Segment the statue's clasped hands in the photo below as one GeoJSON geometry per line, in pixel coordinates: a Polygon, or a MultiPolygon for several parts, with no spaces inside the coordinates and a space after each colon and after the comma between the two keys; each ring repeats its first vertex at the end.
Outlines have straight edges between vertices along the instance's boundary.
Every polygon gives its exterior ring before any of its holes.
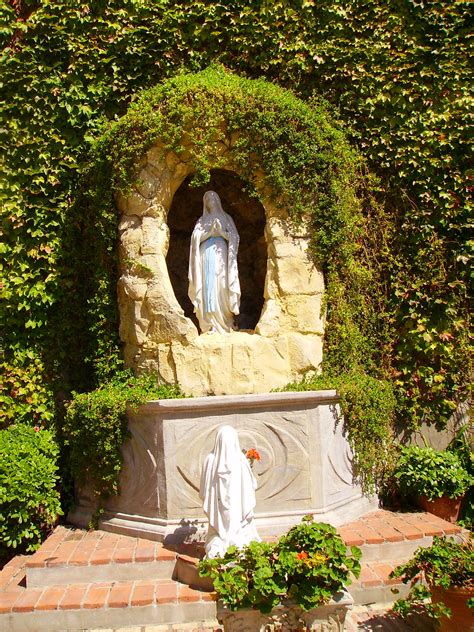
{"type": "Polygon", "coordinates": [[[224,230],[222,226],[222,224],[219,218],[217,218],[213,220],[211,231],[213,235],[225,237],[224,238],[228,241],[230,237],[228,231],[224,230]]]}

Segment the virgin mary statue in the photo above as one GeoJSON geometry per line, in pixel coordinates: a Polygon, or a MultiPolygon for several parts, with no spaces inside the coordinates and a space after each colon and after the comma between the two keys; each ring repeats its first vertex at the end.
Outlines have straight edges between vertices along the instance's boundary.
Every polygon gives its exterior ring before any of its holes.
{"type": "Polygon", "coordinates": [[[219,427],[216,437],[214,449],[206,458],[202,472],[200,486],[200,496],[203,501],[203,509],[209,521],[208,531],[205,546],[206,556],[210,558],[223,556],[229,546],[234,545],[240,548],[252,541],[260,541],[253,519],[256,502],[255,491],[257,485],[247,459],[241,451],[237,431],[231,426],[225,425],[219,427]]]}
{"type": "Polygon", "coordinates": [[[231,216],[224,211],[218,193],[209,190],[203,196],[203,213],[195,225],[191,238],[188,278],[189,280],[188,294],[199,322],[202,333],[211,332],[225,333],[232,331],[234,324],[234,315],[239,314],[240,298],[240,287],[237,264],[237,255],[239,243],[239,235],[231,216]]]}

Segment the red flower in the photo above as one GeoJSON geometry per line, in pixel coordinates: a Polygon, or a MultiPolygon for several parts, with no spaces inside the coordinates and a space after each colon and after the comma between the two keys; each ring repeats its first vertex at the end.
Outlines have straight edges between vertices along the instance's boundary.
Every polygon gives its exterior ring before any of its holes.
{"type": "Polygon", "coordinates": [[[296,555],[299,560],[306,559],[308,558],[308,554],[304,551],[302,551],[296,555]]]}
{"type": "Polygon", "coordinates": [[[253,461],[253,460],[257,460],[257,461],[261,460],[261,457],[259,453],[256,449],[252,448],[246,451],[246,458],[253,461]]]}
{"type": "Polygon", "coordinates": [[[41,431],[40,430],[40,426],[36,425],[34,427],[34,431],[37,432],[41,431]]]}

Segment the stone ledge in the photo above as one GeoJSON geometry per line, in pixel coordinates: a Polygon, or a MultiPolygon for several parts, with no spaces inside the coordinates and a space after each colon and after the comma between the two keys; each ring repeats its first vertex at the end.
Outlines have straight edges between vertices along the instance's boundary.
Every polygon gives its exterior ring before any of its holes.
{"type": "Polygon", "coordinates": [[[209,397],[197,397],[180,399],[152,400],[140,406],[139,411],[144,414],[155,413],[183,412],[189,410],[203,410],[233,408],[237,405],[241,408],[252,408],[256,405],[264,405],[268,408],[278,408],[285,405],[299,404],[303,405],[316,403],[321,404],[337,404],[340,400],[335,390],[320,390],[318,391],[278,392],[255,394],[233,395],[221,395],[209,397]]]}

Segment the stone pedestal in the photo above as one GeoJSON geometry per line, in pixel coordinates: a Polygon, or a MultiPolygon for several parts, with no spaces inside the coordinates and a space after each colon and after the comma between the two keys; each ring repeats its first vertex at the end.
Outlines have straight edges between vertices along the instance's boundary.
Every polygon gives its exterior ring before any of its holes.
{"type": "MultiPolygon", "coordinates": [[[[285,532],[309,513],[314,514],[316,520],[329,522],[335,526],[354,519],[376,508],[376,501],[365,498],[353,480],[350,448],[345,436],[335,391],[292,392],[254,395],[204,397],[176,400],[151,401],[129,416],[130,438],[124,446],[124,464],[120,480],[121,494],[107,501],[101,528],[124,534],[176,543],[204,538],[207,526],[198,492],[202,465],[207,454],[212,450],[217,429],[223,423],[237,428],[242,449],[256,448],[263,458],[253,466],[258,483],[256,514],[256,525],[261,536],[276,536],[285,532]]],[[[92,499],[85,489],[78,495],[78,506],[69,516],[72,523],[85,526],[93,513],[92,499]]]]}

